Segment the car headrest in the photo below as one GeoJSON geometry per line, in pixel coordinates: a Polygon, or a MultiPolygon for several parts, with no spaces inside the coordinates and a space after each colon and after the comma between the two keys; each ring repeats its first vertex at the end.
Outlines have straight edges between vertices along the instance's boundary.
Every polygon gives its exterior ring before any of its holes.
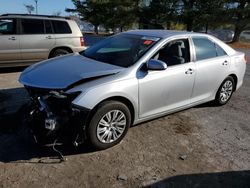
{"type": "Polygon", "coordinates": [[[170,46],[169,46],[168,50],[168,54],[172,54],[170,55],[174,56],[182,57],[182,52],[181,48],[182,48],[180,43],[177,42],[175,43],[170,46]]]}

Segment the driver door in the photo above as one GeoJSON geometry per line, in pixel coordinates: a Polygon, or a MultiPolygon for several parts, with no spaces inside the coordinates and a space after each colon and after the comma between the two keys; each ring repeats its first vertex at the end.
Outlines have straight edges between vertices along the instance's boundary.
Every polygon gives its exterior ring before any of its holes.
{"type": "Polygon", "coordinates": [[[195,76],[195,63],[190,61],[190,52],[189,41],[186,37],[186,39],[180,39],[168,42],[164,47],[155,54],[152,58],[160,60],[165,62],[168,66],[166,70],[156,71],[149,71],[151,70],[144,71],[140,70],[139,83],[139,118],[144,118],[171,111],[190,104],[190,99],[192,94],[195,76]]]}

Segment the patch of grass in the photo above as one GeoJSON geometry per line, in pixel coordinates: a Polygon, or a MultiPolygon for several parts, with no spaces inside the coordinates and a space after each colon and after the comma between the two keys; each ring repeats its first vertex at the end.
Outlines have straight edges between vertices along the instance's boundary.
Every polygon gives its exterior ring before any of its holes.
{"type": "Polygon", "coordinates": [[[233,43],[232,43],[227,44],[233,48],[249,49],[250,49],[250,43],[244,42],[235,42],[233,43]]]}

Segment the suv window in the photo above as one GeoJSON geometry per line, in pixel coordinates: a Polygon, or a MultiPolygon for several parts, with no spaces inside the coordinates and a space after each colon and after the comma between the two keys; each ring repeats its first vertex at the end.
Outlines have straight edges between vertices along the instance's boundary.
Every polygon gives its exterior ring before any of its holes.
{"type": "Polygon", "coordinates": [[[21,21],[22,29],[22,33],[25,34],[42,34],[46,33],[44,31],[44,24],[43,20],[35,19],[22,19],[21,21]]]}
{"type": "Polygon", "coordinates": [[[190,56],[189,43],[188,39],[180,39],[176,40],[169,42],[154,55],[153,58],[156,59],[160,60],[164,62],[169,66],[177,65],[190,62],[190,56]]]}
{"type": "Polygon", "coordinates": [[[55,33],[60,34],[65,34],[72,33],[72,32],[67,22],[63,21],[52,21],[53,26],[55,33]]]}
{"type": "Polygon", "coordinates": [[[197,61],[212,58],[217,57],[217,53],[216,48],[214,43],[208,39],[204,37],[193,37],[194,46],[195,46],[196,55],[196,59],[197,61]]]}
{"type": "Polygon", "coordinates": [[[46,34],[52,34],[53,32],[51,22],[48,20],[44,20],[45,24],[45,30],[46,34]]]}
{"type": "Polygon", "coordinates": [[[243,34],[250,35],[250,31],[243,31],[243,34]]]}
{"type": "Polygon", "coordinates": [[[16,34],[16,23],[15,19],[0,19],[0,34],[16,34]]]}

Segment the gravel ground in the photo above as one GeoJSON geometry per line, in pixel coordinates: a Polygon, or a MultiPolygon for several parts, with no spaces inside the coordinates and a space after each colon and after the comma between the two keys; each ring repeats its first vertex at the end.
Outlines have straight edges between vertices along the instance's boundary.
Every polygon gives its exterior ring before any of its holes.
{"type": "MultiPolygon", "coordinates": [[[[250,65],[248,62],[244,85],[233,96],[231,100],[227,105],[220,107],[215,107],[210,104],[206,104],[132,127],[122,143],[108,150],[95,152],[86,146],[79,148],[63,147],[59,148],[67,158],[67,162],[60,162],[53,151],[49,148],[40,148],[35,145],[30,135],[22,125],[22,109],[14,113],[27,99],[27,95],[21,85],[17,83],[17,79],[22,69],[4,69],[0,75],[0,183],[0,187],[115,187],[232,187],[250,187],[250,101],[250,65]]],[[[250,52],[245,50],[250,61],[250,52]]]]}

